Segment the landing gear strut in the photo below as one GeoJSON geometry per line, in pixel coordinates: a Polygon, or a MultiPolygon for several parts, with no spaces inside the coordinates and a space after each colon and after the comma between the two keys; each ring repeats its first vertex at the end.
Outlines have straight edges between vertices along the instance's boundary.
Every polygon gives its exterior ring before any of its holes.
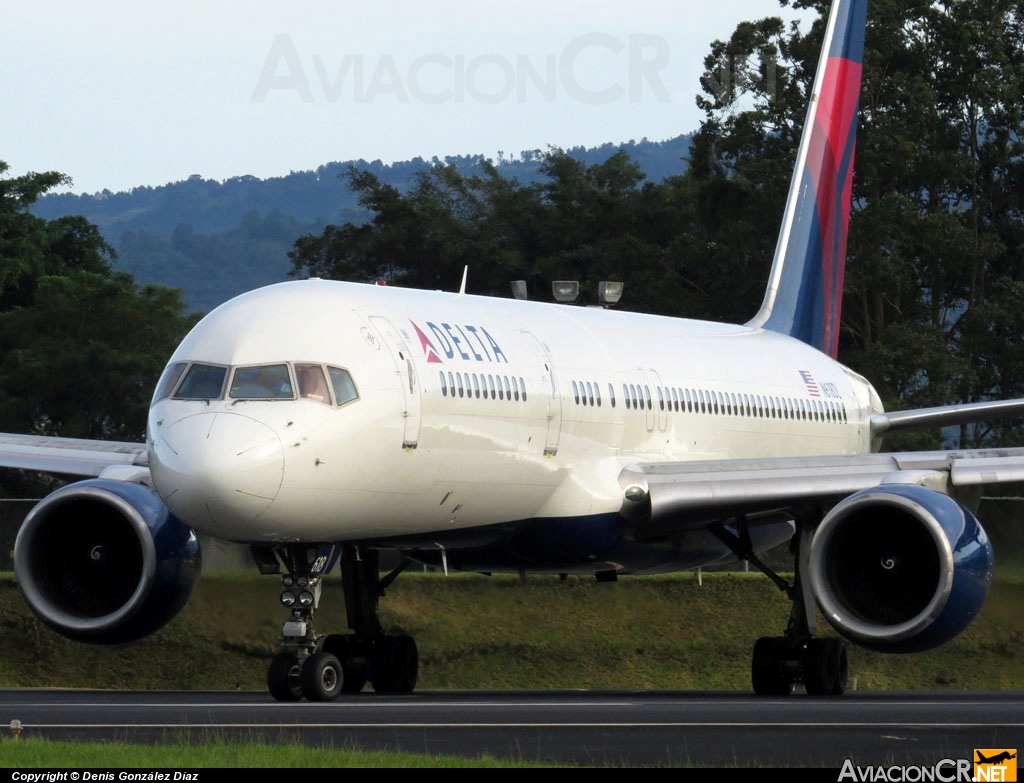
{"type": "Polygon", "coordinates": [[[347,546],[340,555],[343,590],[350,633],[318,636],[313,628],[313,615],[318,605],[323,577],[334,563],[333,547],[315,548],[304,545],[293,545],[273,549],[253,547],[253,553],[263,573],[280,573],[283,567],[281,601],[292,613],[283,625],[280,640],[281,650],[272,660],[266,673],[269,693],[278,701],[331,701],[343,693],[359,693],[369,681],[375,693],[412,693],[418,680],[418,650],[414,639],[407,635],[390,635],[383,632],[377,611],[378,601],[385,589],[409,565],[405,561],[382,579],[379,570],[379,552],[347,546]]]}
{"type": "Polygon", "coordinates": [[[715,533],[739,557],[748,561],[772,580],[793,601],[790,616],[784,636],[758,638],[753,650],[751,672],[753,690],[757,695],[778,696],[791,694],[796,684],[801,682],[808,694],[814,696],[840,695],[845,692],[848,680],[848,656],[845,642],[841,638],[815,638],[816,621],[813,597],[806,591],[800,575],[805,569],[811,529],[806,525],[798,525],[798,531],[793,540],[795,566],[793,583],[789,583],[755,555],[752,549],[744,520],[738,520],[739,535],[722,526],[715,533]]]}

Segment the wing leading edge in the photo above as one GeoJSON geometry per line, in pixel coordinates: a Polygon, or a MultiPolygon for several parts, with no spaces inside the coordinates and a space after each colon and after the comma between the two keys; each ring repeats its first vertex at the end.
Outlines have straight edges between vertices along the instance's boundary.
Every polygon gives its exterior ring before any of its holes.
{"type": "Polygon", "coordinates": [[[625,468],[618,477],[625,497],[623,515],[633,523],[640,538],[658,538],[678,534],[743,516],[752,525],[760,519],[773,522],[780,517],[821,516],[821,511],[856,492],[886,485],[920,485],[944,494],[955,494],[956,489],[988,484],[1024,481],[1024,448],[917,452],[636,464],[625,468]]]}
{"type": "Polygon", "coordinates": [[[147,446],[143,443],[123,442],[9,434],[0,433],[0,467],[17,468],[64,475],[97,477],[109,473],[109,469],[116,466],[144,468],[148,466],[147,446]]]}

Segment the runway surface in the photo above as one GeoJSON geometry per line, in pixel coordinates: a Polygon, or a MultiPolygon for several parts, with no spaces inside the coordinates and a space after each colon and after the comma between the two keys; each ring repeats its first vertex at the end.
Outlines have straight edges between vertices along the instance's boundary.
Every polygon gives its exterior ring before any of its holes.
{"type": "Polygon", "coordinates": [[[735,693],[643,691],[424,691],[401,697],[359,694],[328,703],[280,703],[259,692],[149,692],[15,689],[0,691],[0,729],[6,731],[11,720],[20,720],[24,737],[155,742],[187,735],[197,741],[212,736],[300,742],[318,746],[353,747],[469,757],[485,755],[534,763],[553,762],[590,766],[812,767],[840,769],[848,758],[857,767],[898,764],[932,767],[945,759],[973,759],[974,748],[1014,748],[1024,744],[1024,692],[918,693],[855,693],[836,698],[812,698],[801,694],[783,698],[761,698],[735,693]]]}

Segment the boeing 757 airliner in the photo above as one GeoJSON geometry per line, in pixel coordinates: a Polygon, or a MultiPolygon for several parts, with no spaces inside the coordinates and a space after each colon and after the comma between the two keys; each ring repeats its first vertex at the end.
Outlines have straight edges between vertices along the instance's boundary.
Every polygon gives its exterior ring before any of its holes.
{"type": "Polygon", "coordinates": [[[993,575],[993,550],[964,497],[981,484],[1024,480],[1024,449],[883,453],[882,437],[893,431],[1024,414],[1024,399],[887,413],[868,381],[836,361],[867,0],[834,0],[770,277],[761,309],[746,324],[728,325],[584,307],[316,279],[286,282],[246,293],[208,313],[175,350],[154,392],[144,445],[0,435],[0,465],[83,476],[52,493],[28,513],[15,543],[15,572],[26,601],[42,621],[73,640],[102,644],[134,641],[163,627],[188,600],[201,566],[197,533],[247,545],[262,573],[279,575],[286,620],[266,678],[275,699],[326,701],[370,686],[378,693],[411,693],[419,676],[415,639],[383,632],[377,601],[405,567],[423,564],[448,571],[590,574],[599,579],[670,572],[746,559],[787,591],[793,606],[785,631],[755,643],[750,674],[757,694],[841,694],[847,686],[847,642],[890,653],[920,651],[950,641],[981,609],[993,575]],[[349,628],[324,635],[313,623],[325,577],[338,566],[349,628]],[[765,565],[759,555],[788,541],[795,555],[792,582],[765,565]],[[384,551],[401,557],[392,571],[380,568],[384,551]],[[817,636],[819,614],[838,635],[817,636]]]}

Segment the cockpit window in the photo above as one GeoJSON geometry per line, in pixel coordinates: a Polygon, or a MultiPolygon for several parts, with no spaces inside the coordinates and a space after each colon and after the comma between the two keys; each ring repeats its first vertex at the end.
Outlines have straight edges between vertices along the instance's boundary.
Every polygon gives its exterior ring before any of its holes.
{"type": "Polygon", "coordinates": [[[266,365],[237,367],[234,371],[228,396],[233,399],[292,399],[294,395],[290,376],[287,364],[266,365]]]}
{"type": "Polygon", "coordinates": [[[322,366],[317,364],[295,364],[300,397],[324,403],[329,405],[331,400],[322,366]]]}
{"type": "Polygon", "coordinates": [[[279,400],[308,399],[328,405],[342,406],[358,399],[359,395],[351,375],[346,369],[309,362],[304,362],[238,366],[233,368],[222,365],[182,362],[177,362],[166,366],[153,397],[153,403],[169,397],[180,400],[197,400],[210,401],[224,398],[226,381],[230,378],[226,393],[229,400],[279,400]]]}
{"type": "Polygon", "coordinates": [[[207,400],[218,399],[222,396],[224,381],[228,369],[224,366],[201,364],[196,363],[189,367],[173,396],[177,399],[203,399],[207,400]]]}
{"type": "Polygon", "coordinates": [[[157,402],[170,396],[175,386],[181,378],[184,371],[187,366],[187,362],[176,362],[167,366],[163,372],[159,381],[153,398],[153,402],[157,402]]]}
{"type": "Polygon", "coordinates": [[[336,367],[328,367],[328,371],[334,391],[336,402],[339,406],[358,399],[358,394],[351,376],[347,370],[336,367]]]}

